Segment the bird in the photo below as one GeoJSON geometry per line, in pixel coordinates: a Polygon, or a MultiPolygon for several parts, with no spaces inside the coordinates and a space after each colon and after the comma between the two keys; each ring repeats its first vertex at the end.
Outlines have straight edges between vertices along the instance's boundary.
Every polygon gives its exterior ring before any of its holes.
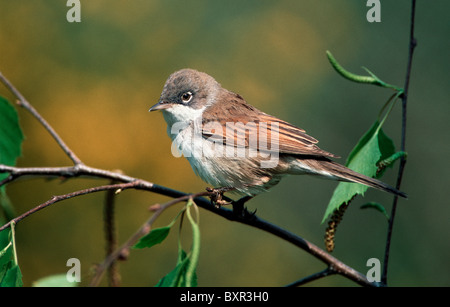
{"type": "MultiPolygon", "coordinates": [[[[288,122],[266,113],[247,103],[242,96],[224,88],[212,76],[194,69],[186,68],[172,73],[165,82],[159,100],[149,111],[161,110],[167,125],[167,132],[172,140],[172,153],[177,156],[183,155],[189,162],[194,172],[220,194],[230,190],[242,196],[240,200],[244,202],[276,185],[287,175],[301,175],[306,174],[339,181],[361,184],[406,198],[406,194],[379,180],[356,172],[334,161],[337,156],[318,147],[318,141],[304,130],[288,122]]],[[[221,197],[216,198],[221,201],[221,197]]]]}

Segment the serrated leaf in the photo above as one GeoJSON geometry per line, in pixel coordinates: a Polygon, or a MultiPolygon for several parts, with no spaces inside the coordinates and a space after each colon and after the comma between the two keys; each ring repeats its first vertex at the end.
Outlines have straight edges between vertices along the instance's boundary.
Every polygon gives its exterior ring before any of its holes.
{"type": "MultiPolygon", "coordinates": [[[[370,177],[376,177],[378,168],[377,164],[380,160],[391,156],[395,151],[393,143],[391,139],[385,135],[380,126],[380,124],[377,120],[372,126],[362,137],[350,154],[347,160],[346,166],[355,171],[370,177]]],[[[349,202],[356,195],[363,195],[368,188],[367,186],[361,184],[345,182],[341,182],[336,188],[326,210],[322,223],[337,209],[343,204],[349,202]]]]}
{"type": "Polygon", "coordinates": [[[364,135],[363,135],[355,146],[350,153],[348,157],[346,162],[346,166],[350,166],[349,165],[354,158],[371,139],[374,136],[379,125],[379,121],[376,121],[364,135]]]}
{"type": "MultiPolygon", "coordinates": [[[[378,142],[380,150],[381,156],[380,158],[377,162],[377,166],[380,161],[387,159],[396,153],[394,143],[391,138],[386,135],[382,129],[380,129],[378,136],[378,142]]],[[[378,178],[382,176],[386,169],[385,167],[378,172],[376,177],[378,178]]],[[[392,163],[386,166],[388,166],[392,167],[392,163]]]]}
{"type": "Polygon", "coordinates": [[[145,248],[149,248],[153,246],[162,242],[168,235],[170,231],[171,226],[165,226],[167,227],[156,228],[152,230],[151,231],[151,232],[141,238],[133,247],[134,248],[138,249],[145,248]]]}
{"type": "MultiPolygon", "coordinates": [[[[24,137],[22,131],[20,127],[17,113],[15,109],[8,101],[8,100],[0,96],[0,164],[10,165],[11,166],[15,165],[16,160],[21,154],[21,145],[24,137]]],[[[9,174],[0,174],[0,180],[6,178],[9,174]]]]}

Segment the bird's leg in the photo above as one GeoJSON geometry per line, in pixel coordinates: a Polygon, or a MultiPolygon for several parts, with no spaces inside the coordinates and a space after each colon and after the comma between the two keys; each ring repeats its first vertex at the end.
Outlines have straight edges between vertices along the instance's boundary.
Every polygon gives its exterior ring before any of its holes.
{"type": "Polygon", "coordinates": [[[231,200],[223,195],[225,192],[235,189],[227,187],[219,188],[214,188],[206,187],[206,191],[211,194],[209,195],[211,202],[216,208],[220,208],[223,205],[227,205],[231,204],[233,207],[233,213],[236,217],[245,218],[250,218],[255,215],[256,211],[250,212],[243,205],[248,201],[254,197],[252,196],[245,196],[241,198],[236,201],[231,200]],[[226,199],[222,199],[225,197],[226,199]]]}
{"type": "Polygon", "coordinates": [[[247,218],[255,216],[256,210],[253,212],[249,212],[244,206],[244,204],[248,201],[254,197],[252,196],[244,196],[236,201],[232,201],[233,210],[233,214],[240,217],[247,218]]]}
{"type": "Polygon", "coordinates": [[[228,191],[232,190],[233,188],[226,187],[220,188],[212,188],[208,187],[207,186],[206,191],[210,193],[210,196],[211,202],[215,207],[219,208],[221,207],[219,206],[232,204],[232,202],[223,199],[224,195],[223,194],[228,191]]]}

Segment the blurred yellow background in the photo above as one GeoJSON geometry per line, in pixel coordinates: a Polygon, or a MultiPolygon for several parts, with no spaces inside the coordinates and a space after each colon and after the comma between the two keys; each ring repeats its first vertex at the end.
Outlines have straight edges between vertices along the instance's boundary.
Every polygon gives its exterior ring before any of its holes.
{"type": "MultiPolygon", "coordinates": [[[[345,158],[361,136],[374,122],[381,107],[391,94],[388,90],[349,82],[337,75],[328,62],[324,51],[330,50],[341,64],[352,72],[364,73],[360,66],[365,66],[386,82],[403,87],[408,48],[410,1],[382,1],[380,24],[367,22],[365,1],[206,1],[117,1],[95,0],[81,1],[81,23],[68,23],[66,1],[2,1],[0,5],[0,70],[39,111],[86,164],[103,169],[120,169],[127,174],[186,192],[201,192],[207,185],[194,175],[187,161],[172,156],[162,114],[148,113],[149,107],[157,102],[165,80],[174,71],[187,67],[207,72],[228,89],[240,94],[250,103],[266,112],[292,122],[320,140],[320,147],[345,158]]],[[[416,19],[417,47],[413,62],[408,111],[407,149],[409,154],[402,189],[409,194],[409,201],[400,201],[393,237],[389,270],[389,284],[397,286],[450,286],[450,251],[448,183],[449,129],[449,1],[418,1],[416,19]]],[[[197,273],[199,286],[281,286],[323,269],[323,264],[290,244],[261,231],[225,220],[201,209],[201,254],[197,273]]],[[[25,286],[46,275],[66,273],[66,259],[74,257],[81,259],[83,285],[89,282],[90,268],[104,259],[103,221],[102,212],[104,194],[92,194],[59,203],[24,220],[17,228],[18,255],[25,286]]],[[[308,177],[288,177],[269,192],[250,201],[247,206],[261,217],[304,237],[322,247],[325,228],[320,222],[336,183],[308,177]]],[[[361,272],[367,272],[367,258],[383,258],[387,225],[383,216],[372,210],[360,210],[358,206],[373,200],[384,204],[390,213],[392,197],[377,191],[369,191],[364,198],[354,200],[337,232],[335,256],[361,272]]],[[[133,250],[128,261],[120,263],[123,286],[152,286],[176,264],[177,236],[174,230],[165,242],[148,250],[133,250]]],[[[7,192],[19,214],[57,195],[108,182],[103,180],[74,179],[62,183],[58,180],[28,179],[8,185],[7,192]]],[[[19,109],[20,120],[26,137],[18,166],[67,166],[71,163],[44,130],[29,114],[19,109]]],[[[148,206],[169,198],[146,192],[128,190],[118,196],[116,211],[120,243],[125,240],[148,218],[148,206]]],[[[384,125],[384,131],[400,146],[400,103],[384,125]]],[[[310,284],[320,286],[354,285],[342,277],[332,276],[310,284]]],[[[163,214],[156,226],[165,226],[177,212],[176,208],[163,214]]],[[[397,166],[382,179],[395,185],[397,166]]],[[[185,249],[189,249],[189,231],[183,237],[185,249]]],[[[0,95],[13,99],[9,92],[1,86],[0,95]]]]}

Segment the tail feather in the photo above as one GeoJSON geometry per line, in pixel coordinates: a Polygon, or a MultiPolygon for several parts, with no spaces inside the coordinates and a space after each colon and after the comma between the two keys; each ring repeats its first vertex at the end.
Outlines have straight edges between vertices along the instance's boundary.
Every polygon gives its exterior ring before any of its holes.
{"type": "Polygon", "coordinates": [[[358,183],[387,192],[406,198],[407,198],[407,194],[377,179],[373,178],[367,176],[354,171],[340,164],[330,160],[326,159],[322,160],[312,159],[302,159],[300,163],[305,167],[312,173],[323,176],[328,177],[342,181],[358,183]]]}
{"type": "Polygon", "coordinates": [[[407,194],[377,179],[369,177],[365,175],[356,172],[344,166],[332,161],[327,161],[325,164],[328,169],[335,175],[345,181],[355,182],[387,192],[406,198],[407,198],[407,194]]]}

